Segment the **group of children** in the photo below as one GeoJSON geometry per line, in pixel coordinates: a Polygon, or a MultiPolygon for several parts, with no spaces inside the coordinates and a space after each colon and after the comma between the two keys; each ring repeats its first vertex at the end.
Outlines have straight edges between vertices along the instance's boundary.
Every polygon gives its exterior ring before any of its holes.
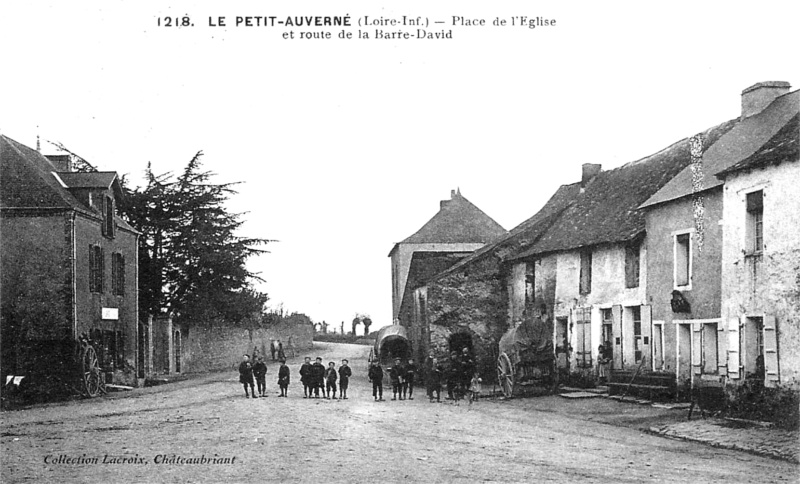
{"type": "MultiPolygon", "coordinates": [[[[339,368],[331,361],[326,369],[319,356],[312,365],[310,357],[306,357],[299,371],[304,390],[304,398],[318,398],[335,399],[338,389],[341,399],[347,399],[347,392],[352,371],[347,359],[343,359],[339,368]]],[[[267,367],[261,356],[256,357],[256,362],[251,364],[250,355],[245,354],[239,367],[240,381],[244,388],[246,398],[266,397],[266,381],[267,367]]],[[[407,365],[399,358],[395,358],[393,366],[388,371],[393,393],[391,400],[412,400],[417,369],[413,359],[409,359],[407,365]]],[[[442,371],[436,359],[431,356],[426,364],[425,381],[430,402],[439,402],[442,383],[442,371]]],[[[453,379],[448,376],[447,382],[450,398],[457,403],[468,390],[470,403],[478,399],[481,392],[481,380],[475,372],[468,384],[452,386],[453,379]]],[[[374,359],[367,374],[373,387],[373,396],[376,401],[383,401],[383,384],[384,372],[378,359],[374,359]]],[[[279,397],[287,397],[290,380],[290,371],[285,359],[281,359],[278,374],[279,397]]],[[[468,366],[463,363],[459,365],[462,372],[468,366]]],[[[447,372],[453,373],[455,360],[447,372]]]]}
{"type": "Polygon", "coordinates": [[[448,399],[453,401],[457,404],[465,397],[469,399],[470,404],[478,400],[482,390],[482,380],[476,371],[475,364],[466,348],[462,353],[452,352],[449,359],[443,366],[432,351],[425,363],[425,380],[428,397],[431,403],[441,401],[441,387],[445,382],[448,395],[448,399]]]}
{"type": "Polygon", "coordinates": [[[338,380],[338,389],[340,392],[341,399],[347,399],[347,393],[349,382],[352,372],[347,359],[342,360],[340,368],[337,370],[334,362],[329,362],[327,370],[323,365],[321,357],[317,357],[315,362],[312,364],[309,357],[305,357],[305,360],[299,371],[304,388],[304,398],[320,398],[320,390],[322,390],[322,398],[331,399],[337,399],[336,395],[337,389],[337,378],[338,380]]]}
{"type": "MultiPolygon", "coordinates": [[[[269,397],[266,393],[266,381],[267,367],[261,356],[256,357],[256,363],[250,362],[250,355],[245,354],[242,361],[239,366],[240,382],[244,388],[246,399],[252,395],[252,398],[265,397],[269,397]],[[257,385],[258,391],[258,396],[254,387],[254,380],[257,385]]],[[[281,358],[278,373],[278,384],[281,391],[280,397],[287,397],[287,392],[290,381],[290,372],[285,360],[281,358]]]]}
{"type": "MultiPolygon", "coordinates": [[[[409,359],[407,364],[404,364],[400,358],[395,358],[393,366],[388,369],[389,376],[393,392],[393,396],[391,400],[403,400],[407,398],[413,400],[414,383],[417,369],[413,359],[409,359]]],[[[376,401],[384,401],[383,396],[383,379],[384,373],[382,368],[378,359],[374,359],[368,371],[368,376],[373,385],[373,396],[376,401]]]]}

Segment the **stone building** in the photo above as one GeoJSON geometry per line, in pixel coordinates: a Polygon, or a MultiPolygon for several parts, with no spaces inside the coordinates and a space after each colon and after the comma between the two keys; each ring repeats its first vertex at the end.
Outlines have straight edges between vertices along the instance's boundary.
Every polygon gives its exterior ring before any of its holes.
{"type": "Polygon", "coordinates": [[[579,183],[560,187],[540,211],[513,229],[507,234],[488,244],[441,273],[437,274],[415,289],[414,300],[413,327],[418,328],[423,337],[420,342],[419,353],[426,354],[431,350],[441,358],[453,351],[460,351],[465,347],[469,348],[475,356],[479,371],[486,377],[493,377],[497,355],[497,345],[501,337],[521,315],[526,303],[532,307],[532,298],[525,299],[525,289],[530,290],[530,279],[518,281],[508,275],[511,265],[505,260],[512,254],[531,245],[544,233],[563,211],[573,203],[580,190],[579,183]],[[518,305],[514,296],[522,294],[522,302],[518,305]]]}
{"type": "Polygon", "coordinates": [[[138,290],[137,279],[137,232],[118,216],[116,208],[123,196],[116,172],[77,173],[72,170],[69,156],[46,157],[34,150],[5,136],[0,136],[0,233],[2,285],[2,369],[4,380],[7,375],[24,375],[31,385],[49,392],[79,387],[79,377],[76,373],[76,347],[78,339],[84,335],[91,338],[97,351],[100,367],[107,382],[136,385],[138,376],[144,377],[137,353],[138,290]]]}
{"type": "MultiPolygon", "coordinates": [[[[717,173],[717,178],[724,182],[723,199],[721,271],[721,332],[720,373],[734,383],[756,378],[768,386],[784,384],[800,390],[800,241],[800,171],[800,127],[798,123],[799,91],[781,95],[790,88],[784,83],[769,83],[768,87],[776,97],[765,109],[749,118],[764,130],[763,139],[773,133],[764,144],[754,150],[747,150],[743,159],[730,159],[733,163],[717,173]]],[[[745,91],[744,96],[763,88],[757,85],[745,91]]],[[[770,100],[762,98],[762,106],[770,100]]]]}
{"type": "Polygon", "coordinates": [[[785,95],[790,87],[784,83],[763,83],[745,90],[742,96],[742,116],[731,122],[732,127],[716,141],[704,134],[693,137],[692,163],[641,206],[647,211],[648,250],[647,265],[650,277],[647,289],[648,298],[653,307],[654,367],[675,374],[679,387],[691,387],[698,380],[717,380],[727,374],[730,334],[726,334],[725,312],[722,308],[723,292],[726,286],[722,277],[722,268],[729,259],[724,256],[723,247],[730,238],[730,231],[725,231],[730,217],[724,215],[730,189],[715,174],[740,162],[761,147],[797,113],[797,95],[785,95]]]}
{"type": "MultiPolygon", "coordinates": [[[[646,369],[652,369],[652,348],[658,340],[651,327],[651,309],[645,289],[652,278],[646,263],[649,249],[644,212],[638,207],[685,168],[690,162],[688,140],[682,140],[654,154],[611,170],[601,171],[599,165],[585,165],[580,191],[575,200],[531,247],[514,255],[511,259],[515,264],[511,274],[515,281],[512,286],[521,288],[524,273],[533,292],[533,306],[547,308],[551,313],[543,320],[552,322],[557,366],[563,373],[578,373],[591,378],[597,370],[599,346],[603,343],[612,345],[613,357],[611,368],[616,371],[635,369],[645,360],[646,369]]],[[[726,123],[705,132],[709,139],[716,139],[730,127],[726,123]]]]}
{"type": "Polygon", "coordinates": [[[392,288],[393,318],[396,324],[401,324],[410,328],[409,334],[415,351],[420,351],[427,345],[420,343],[428,337],[422,334],[420,326],[413,324],[415,312],[424,301],[414,300],[414,290],[432,276],[446,269],[483,246],[505,234],[506,230],[463,196],[460,191],[452,190],[450,200],[441,200],[439,212],[415,233],[394,246],[390,253],[392,268],[392,288]]]}

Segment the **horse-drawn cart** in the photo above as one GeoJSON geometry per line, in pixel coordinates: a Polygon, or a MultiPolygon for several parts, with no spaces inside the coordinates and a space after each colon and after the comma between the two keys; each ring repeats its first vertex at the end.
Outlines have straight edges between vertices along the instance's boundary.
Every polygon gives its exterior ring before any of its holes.
{"type": "Polygon", "coordinates": [[[79,339],[77,353],[77,368],[79,372],[79,379],[78,383],[81,394],[88,397],[95,397],[100,395],[106,393],[105,382],[105,375],[101,368],[97,352],[92,342],[86,335],[82,335],[79,339]]]}
{"type": "Polygon", "coordinates": [[[549,390],[554,389],[556,384],[555,355],[553,350],[552,331],[547,322],[539,319],[529,319],[506,332],[500,339],[497,363],[498,383],[503,394],[508,398],[512,397],[515,390],[522,386],[541,386],[549,390]]]}
{"type": "Polygon", "coordinates": [[[406,362],[412,355],[411,344],[407,336],[406,328],[400,325],[390,325],[379,330],[373,347],[370,352],[369,359],[370,365],[376,358],[383,367],[393,366],[395,358],[400,358],[406,362]]]}

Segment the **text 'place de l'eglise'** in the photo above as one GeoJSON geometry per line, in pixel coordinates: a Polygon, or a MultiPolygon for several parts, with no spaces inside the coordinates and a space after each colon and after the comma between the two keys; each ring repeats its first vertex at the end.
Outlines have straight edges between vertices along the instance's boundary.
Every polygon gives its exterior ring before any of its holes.
{"type": "MultiPolygon", "coordinates": [[[[741,93],[741,115],[683,139],[646,157],[606,171],[597,163],[585,163],[573,182],[562,185],[539,211],[508,232],[455,189],[429,222],[390,250],[393,323],[403,327],[418,363],[432,355],[443,360],[467,347],[486,386],[510,396],[564,385],[585,387],[605,384],[611,394],[627,392],[648,398],[687,399],[699,388],[730,402],[741,390],[798,392],[800,372],[800,222],[798,127],[800,93],[784,82],[761,82],[741,93]]],[[[87,392],[86,368],[101,365],[104,384],[136,387],[152,376],[234,367],[247,347],[266,349],[274,340],[292,341],[293,349],[310,347],[313,328],[286,325],[260,329],[185,327],[168,317],[139,314],[137,232],[115,210],[122,194],[116,172],[73,172],[68,155],[47,156],[5,136],[0,136],[3,330],[2,365],[4,386],[27,378],[46,388],[42,368],[53,377],[54,366],[83,379],[77,386],[87,392]]]]}

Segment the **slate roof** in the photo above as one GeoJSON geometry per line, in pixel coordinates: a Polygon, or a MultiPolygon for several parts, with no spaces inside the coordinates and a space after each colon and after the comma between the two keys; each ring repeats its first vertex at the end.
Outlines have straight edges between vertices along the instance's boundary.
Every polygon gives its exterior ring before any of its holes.
{"type": "Polygon", "coordinates": [[[100,188],[107,189],[111,188],[112,184],[117,178],[117,172],[92,172],[88,173],[70,172],[58,172],[59,176],[69,188],[100,188]]]}
{"type": "Polygon", "coordinates": [[[774,135],[769,141],[750,156],[739,162],[717,173],[717,177],[722,178],[736,172],[769,166],[785,162],[797,161],[800,157],[800,114],[795,114],[795,116],[774,135]]]}
{"type": "Polygon", "coordinates": [[[568,185],[562,185],[537,213],[514,228],[507,234],[479,249],[472,254],[450,267],[430,280],[436,280],[456,272],[461,268],[490,255],[495,254],[501,258],[515,251],[523,250],[535,242],[552,224],[564,210],[572,204],[580,193],[580,183],[575,183],[568,185]]]}
{"type": "MultiPolygon", "coordinates": [[[[708,139],[705,144],[707,148],[703,154],[703,191],[722,185],[723,181],[714,175],[751,156],[774,136],[797,114],[800,103],[800,91],[795,91],[776,98],[772,103],[759,113],[739,121],[736,125],[716,141],[708,139]]],[[[664,187],[643,203],[642,208],[684,197],[692,194],[692,167],[687,167],[664,187]]]]}
{"type": "Polygon", "coordinates": [[[90,213],[79,201],[75,199],[53,174],[55,168],[48,159],[36,151],[5,136],[0,135],[0,182],[3,186],[0,190],[0,208],[47,208],[74,209],[86,213],[90,213]]]}
{"type": "Polygon", "coordinates": [[[508,232],[504,228],[458,192],[454,192],[451,196],[451,200],[447,201],[437,214],[433,217],[415,233],[394,246],[392,252],[401,244],[418,244],[435,243],[446,244],[469,243],[487,243],[508,232]]]}
{"type": "MultiPolygon", "coordinates": [[[[545,253],[568,250],[608,243],[617,243],[630,241],[641,235],[645,229],[644,211],[639,206],[663,187],[691,163],[688,137],[654,154],[611,170],[602,171],[593,178],[570,206],[566,208],[544,234],[529,248],[513,255],[508,259],[517,259],[545,253]]],[[[735,125],[735,121],[728,121],[704,131],[708,144],[713,144],[735,125]]]]}
{"type": "MultiPolygon", "coordinates": [[[[17,208],[73,210],[96,217],[100,216],[97,212],[88,208],[70,193],[69,188],[92,188],[97,187],[108,188],[112,183],[116,185],[115,191],[119,190],[115,172],[87,173],[56,173],[56,168],[47,158],[37,151],[6,136],[0,134],[0,208],[6,209],[17,208]],[[67,181],[75,183],[80,186],[71,185],[67,181]]],[[[117,225],[130,231],[137,231],[119,217],[114,217],[117,225]]]]}

